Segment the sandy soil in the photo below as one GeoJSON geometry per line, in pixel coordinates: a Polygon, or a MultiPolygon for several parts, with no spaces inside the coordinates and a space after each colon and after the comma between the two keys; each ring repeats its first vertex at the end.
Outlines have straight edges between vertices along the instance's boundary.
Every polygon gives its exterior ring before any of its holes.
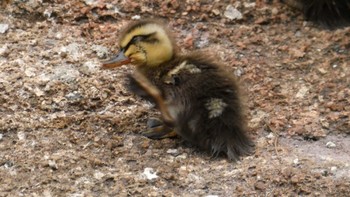
{"type": "Polygon", "coordinates": [[[2,2],[0,14],[0,196],[211,196],[348,196],[350,192],[350,33],[350,28],[329,31],[305,21],[298,11],[277,3],[268,4],[263,1],[200,1],[189,0],[182,3],[175,1],[144,1],[104,0],[98,1],[84,0],[33,0],[25,1],[15,0],[8,3],[2,2]],[[150,140],[139,134],[144,129],[148,117],[157,115],[151,104],[134,96],[124,88],[124,77],[134,69],[129,65],[113,70],[100,70],[100,61],[110,56],[117,51],[116,41],[121,28],[131,20],[139,17],[144,18],[155,17],[167,19],[183,52],[200,49],[212,54],[227,64],[227,70],[238,77],[245,92],[250,131],[256,142],[256,153],[234,164],[223,158],[213,158],[178,139],[150,140]],[[228,11],[237,8],[243,18],[228,11]]]}

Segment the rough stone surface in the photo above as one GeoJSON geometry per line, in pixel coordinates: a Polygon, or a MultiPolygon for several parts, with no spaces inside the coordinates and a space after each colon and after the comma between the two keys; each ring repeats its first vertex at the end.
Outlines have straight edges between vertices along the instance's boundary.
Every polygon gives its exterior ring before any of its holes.
{"type": "Polygon", "coordinates": [[[350,120],[350,76],[350,28],[327,31],[305,20],[298,11],[277,3],[269,4],[264,1],[182,1],[122,1],[118,0],[104,1],[77,0],[63,1],[13,0],[0,2],[0,23],[10,25],[0,38],[0,196],[237,196],[348,196],[350,192],[350,120]],[[182,52],[200,49],[207,52],[225,64],[227,71],[237,76],[242,88],[250,132],[256,144],[256,152],[234,164],[222,157],[214,158],[177,138],[173,139],[151,140],[140,135],[145,129],[148,117],[157,117],[158,113],[150,104],[127,91],[124,86],[125,76],[133,70],[133,66],[123,66],[113,70],[99,70],[100,62],[118,51],[116,44],[122,27],[131,21],[133,16],[165,18],[176,38],[182,52]],[[231,20],[222,15],[230,4],[245,16],[239,20],[231,20]],[[326,143],[332,141],[337,148],[327,148],[326,143]],[[146,179],[145,170],[148,175],[156,178],[146,179]]]}

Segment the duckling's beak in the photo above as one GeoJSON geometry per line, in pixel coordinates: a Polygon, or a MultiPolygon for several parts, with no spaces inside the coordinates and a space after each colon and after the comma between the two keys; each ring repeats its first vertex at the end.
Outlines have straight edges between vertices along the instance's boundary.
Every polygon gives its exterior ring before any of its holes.
{"type": "Polygon", "coordinates": [[[127,64],[131,62],[131,59],[125,56],[124,51],[125,50],[121,50],[116,56],[109,60],[102,62],[102,68],[109,69],[121,66],[127,64]]]}

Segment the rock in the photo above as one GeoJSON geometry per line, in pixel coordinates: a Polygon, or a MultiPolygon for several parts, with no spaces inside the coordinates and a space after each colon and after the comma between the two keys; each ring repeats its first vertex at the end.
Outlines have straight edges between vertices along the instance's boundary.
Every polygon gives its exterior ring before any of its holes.
{"type": "Polygon", "coordinates": [[[176,160],[181,159],[179,160],[186,159],[187,158],[187,154],[185,153],[182,154],[177,156],[176,159],[176,160]]]}
{"type": "Polygon", "coordinates": [[[3,136],[2,132],[1,134],[0,132],[0,140],[2,140],[3,136]]]}
{"type": "Polygon", "coordinates": [[[273,15],[277,15],[279,11],[278,10],[275,6],[271,11],[273,15]]]}
{"type": "Polygon", "coordinates": [[[226,8],[225,13],[224,11],[224,16],[229,19],[231,20],[238,19],[238,20],[243,18],[242,14],[235,8],[231,5],[228,5],[226,8]]]}
{"type": "Polygon", "coordinates": [[[240,67],[239,67],[234,71],[234,75],[238,77],[242,76],[243,73],[244,75],[244,70],[240,67]]]}
{"type": "Polygon", "coordinates": [[[275,137],[273,133],[271,131],[266,137],[266,138],[271,139],[273,139],[275,137]]]}
{"type": "Polygon", "coordinates": [[[89,6],[95,5],[99,2],[98,1],[92,0],[86,0],[84,1],[86,5],[91,5],[89,6]]]}
{"type": "Polygon", "coordinates": [[[60,57],[62,58],[66,58],[67,57],[67,53],[65,52],[60,52],[60,57]]]}
{"type": "Polygon", "coordinates": [[[156,172],[154,172],[153,168],[151,168],[147,167],[146,169],[145,167],[143,174],[142,172],[142,176],[149,180],[152,180],[158,178],[158,175],[157,177],[156,172]]]}
{"type": "Polygon", "coordinates": [[[21,131],[20,130],[17,134],[18,139],[21,141],[25,140],[26,136],[27,135],[23,132],[21,131]]]}
{"type": "Polygon", "coordinates": [[[51,191],[47,189],[45,189],[43,193],[43,196],[46,197],[52,197],[51,191]]]}
{"type": "Polygon", "coordinates": [[[5,56],[5,58],[8,54],[8,50],[9,52],[7,44],[5,44],[1,47],[0,48],[0,56],[5,56]]]}
{"type": "Polygon", "coordinates": [[[46,9],[45,11],[44,9],[43,15],[48,18],[50,18],[52,14],[52,10],[48,9],[46,9]]]}
{"type": "Polygon", "coordinates": [[[96,70],[97,72],[98,67],[99,67],[97,63],[90,61],[86,62],[79,68],[79,70],[80,72],[87,75],[94,73],[96,70]]]}
{"type": "Polygon", "coordinates": [[[196,40],[195,43],[196,48],[203,48],[208,46],[209,44],[209,35],[208,33],[204,33],[199,37],[200,38],[196,40]]]}
{"type": "Polygon", "coordinates": [[[255,189],[260,190],[265,190],[266,188],[266,184],[261,181],[257,181],[254,185],[255,189]]]}
{"type": "Polygon", "coordinates": [[[33,91],[35,95],[39,97],[44,95],[45,94],[44,91],[43,92],[40,88],[36,87],[35,87],[33,91]]]}
{"type": "Polygon", "coordinates": [[[2,34],[6,32],[9,28],[9,25],[8,24],[4,24],[0,23],[0,33],[2,34]]]}
{"type": "Polygon", "coordinates": [[[76,100],[82,98],[82,96],[78,91],[74,91],[72,92],[71,92],[65,95],[65,97],[69,100],[76,100]]]}
{"type": "Polygon", "coordinates": [[[302,37],[302,32],[301,31],[297,31],[295,34],[296,37],[302,37]]]}
{"type": "Polygon", "coordinates": [[[99,58],[106,58],[109,53],[107,48],[103,46],[99,45],[92,45],[91,49],[96,53],[99,58]]]}
{"type": "Polygon", "coordinates": [[[304,98],[306,94],[309,90],[309,88],[308,88],[304,85],[303,84],[301,88],[300,86],[300,88],[296,95],[296,98],[304,98]]]}
{"type": "Polygon", "coordinates": [[[61,48],[61,53],[67,53],[71,56],[73,60],[77,61],[79,58],[80,57],[84,55],[81,52],[81,51],[80,47],[78,43],[72,43],[68,45],[61,48]]]}
{"type": "Polygon", "coordinates": [[[333,174],[337,169],[337,167],[336,166],[332,166],[330,169],[330,170],[333,174]]]}
{"type": "Polygon", "coordinates": [[[73,65],[68,64],[64,64],[62,65],[58,65],[58,66],[54,68],[53,73],[50,77],[51,80],[61,80],[66,82],[70,82],[75,80],[75,79],[79,77],[80,73],[79,72],[73,65]]]}
{"type": "Polygon", "coordinates": [[[133,20],[137,20],[141,19],[141,16],[139,15],[135,15],[130,18],[133,20]]]}
{"type": "Polygon", "coordinates": [[[256,3],[254,2],[251,3],[245,2],[243,4],[245,8],[254,8],[256,5],[256,3]]]}
{"type": "Polygon", "coordinates": [[[212,12],[214,15],[218,16],[220,13],[221,12],[217,9],[213,9],[212,12]]]}
{"type": "Polygon", "coordinates": [[[36,76],[36,69],[35,69],[31,67],[25,69],[24,74],[28,77],[32,77],[36,76]]]}
{"type": "Polygon", "coordinates": [[[322,74],[327,74],[328,71],[323,68],[318,68],[317,70],[322,74]]]}
{"type": "Polygon", "coordinates": [[[4,167],[6,169],[10,168],[14,166],[14,163],[13,162],[8,160],[9,161],[6,161],[2,164],[4,167]]]}
{"type": "Polygon", "coordinates": [[[259,127],[259,126],[263,120],[269,116],[268,113],[267,113],[263,111],[260,110],[252,112],[252,117],[250,123],[250,125],[249,126],[253,128],[259,127]]]}
{"type": "Polygon", "coordinates": [[[291,180],[291,182],[295,184],[299,182],[300,182],[300,180],[298,176],[299,175],[295,175],[293,176],[292,176],[290,180],[291,180]]]}
{"type": "Polygon", "coordinates": [[[299,165],[300,163],[298,158],[297,158],[293,160],[293,164],[295,165],[299,165]]]}
{"type": "Polygon", "coordinates": [[[27,7],[28,5],[27,10],[28,8],[34,10],[39,8],[40,5],[41,7],[41,3],[42,1],[33,0],[28,0],[30,1],[27,1],[26,5],[27,7]]]}
{"type": "Polygon", "coordinates": [[[57,170],[58,168],[58,167],[55,161],[53,160],[49,160],[48,162],[48,166],[53,170],[57,170]]]}
{"type": "Polygon", "coordinates": [[[101,180],[105,175],[105,174],[99,171],[96,171],[94,174],[94,178],[99,179],[97,180],[101,180]]]}
{"type": "Polygon", "coordinates": [[[326,143],[326,147],[329,148],[335,148],[336,146],[337,145],[333,142],[330,141],[326,143]]]}
{"type": "Polygon", "coordinates": [[[167,152],[169,154],[177,154],[178,152],[178,150],[176,149],[168,149],[167,152]]]}

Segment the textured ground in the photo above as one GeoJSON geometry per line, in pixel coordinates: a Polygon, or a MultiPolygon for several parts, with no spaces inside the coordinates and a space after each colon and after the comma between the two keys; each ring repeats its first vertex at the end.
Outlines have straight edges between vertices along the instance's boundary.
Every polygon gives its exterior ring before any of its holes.
{"type": "Polygon", "coordinates": [[[267,4],[262,1],[201,1],[189,0],[179,3],[173,0],[165,1],[84,0],[31,0],[25,1],[2,1],[0,12],[0,196],[160,196],[204,196],[208,195],[227,196],[349,196],[350,189],[350,28],[328,31],[304,20],[298,11],[277,3],[267,4]],[[149,140],[138,133],[144,129],[147,117],[157,114],[151,105],[126,91],[123,85],[124,76],[132,71],[132,67],[124,66],[114,70],[100,70],[100,61],[117,51],[116,41],[121,28],[131,20],[139,17],[144,18],[155,17],[167,19],[183,52],[196,49],[205,50],[227,64],[227,70],[239,78],[246,97],[247,115],[251,132],[257,146],[256,153],[233,164],[222,158],[214,159],[177,139],[149,140]],[[230,12],[235,7],[244,17],[230,12]]]}

